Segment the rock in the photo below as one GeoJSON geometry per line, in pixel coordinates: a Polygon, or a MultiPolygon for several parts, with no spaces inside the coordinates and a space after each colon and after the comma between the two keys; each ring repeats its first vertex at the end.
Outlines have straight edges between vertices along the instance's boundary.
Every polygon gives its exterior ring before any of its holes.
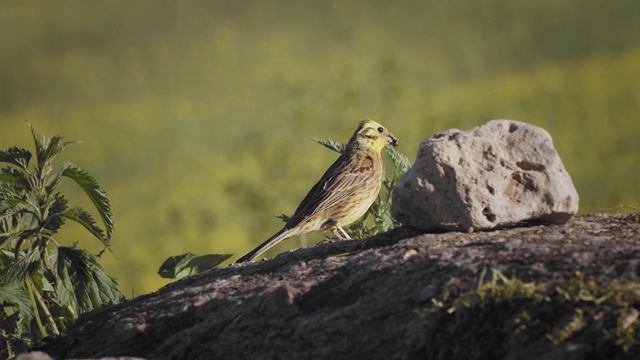
{"type": "MultiPolygon", "coordinates": [[[[55,360],[47,354],[43,352],[37,351],[28,353],[20,354],[13,359],[16,360],[55,360]]],[[[96,360],[144,360],[143,358],[133,357],[104,357],[96,360]]],[[[83,360],[81,359],[72,359],[75,360],[83,360]]]]}
{"type": "Polygon", "coordinates": [[[412,227],[403,226],[367,239],[326,242],[284,253],[270,260],[219,268],[179,280],[153,293],[82,315],[75,325],[60,336],[44,339],[35,350],[43,351],[56,359],[77,359],[130,356],[152,359],[274,359],[283,360],[306,359],[511,359],[526,360],[549,359],[638,359],[640,343],[637,339],[638,319],[626,333],[615,335],[620,315],[633,315],[638,303],[630,297],[640,280],[640,213],[629,214],[594,214],[575,217],[565,224],[516,227],[488,232],[423,234],[412,227]],[[548,335],[565,331],[576,310],[565,297],[529,303],[509,300],[489,306],[475,306],[462,314],[450,312],[450,306],[459,300],[470,301],[468,294],[491,282],[495,272],[552,290],[556,282],[570,282],[578,295],[577,274],[595,287],[614,285],[619,289],[628,289],[624,298],[611,295],[610,300],[600,305],[601,294],[593,298],[589,289],[575,301],[585,307],[583,328],[561,344],[554,344],[548,335]],[[617,343],[619,336],[636,338],[627,350],[617,343]],[[526,309],[532,320],[515,327],[518,319],[523,319],[526,309]],[[627,302],[628,312],[613,304],[627,302]]]}
{"type": "Polygon", "coordinates": [[[43,352],[37,351],[34,352],[27,353],[23,354],[20,354],[13,359],[15,360],[55,360],[47,354],[43,352]]]}
{"type": "Polygon", "coordinates": [[[453,129],[436,134],[420,145],[416,160],[411,169],[401,178],[393,192],[392,215],[404,224],[427,230],[441,229],[467,231],[493,229],[527,221],[537,221],[557,224],[566,223],[578,210],[578,194],[553,145],[552,138],[544,129],[530,124],[509,120],[494,120],[466,132],[453,129]]]}

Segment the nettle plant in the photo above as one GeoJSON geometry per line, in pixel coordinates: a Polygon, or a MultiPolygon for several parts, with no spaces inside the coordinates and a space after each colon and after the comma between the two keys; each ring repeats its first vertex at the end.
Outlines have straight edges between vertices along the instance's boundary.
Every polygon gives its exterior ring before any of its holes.
{"type": "Polygon", "coordinates": [[[61,136],[48,137],[41,135],[30,125],[35,145],[35,160],[28,150],[14,146],[5,151],[0,151],[0,162],[8,165],[0,170],[0,342],[0,357],[8,357],[25,350],[38,338],[58,333],[73,323],[79,315],[106,305],[118,303],[124,299],[123,294],[118,290],[116,280],[104,272],[96,260],[106,249],[110,249],[110,241],[114,227],[113,215],[109,199],[105,191],[91,175],[69,162],[64,162],[57,171],[52,161],[65,149],[79,141],[63,141],[61,136]],[[67,220],[71,220],[80,224],[105,247],[99,254],[94,255],[85,250],[78,248],[75,242],[70,246],[62,246],[55,236],[67,220]],[[82,189],[94,205],[103,226],[98,226],[91,213],[80,207],[70,207],[68,200],[57,190],[64,179],[70,179],[82,189]]]}

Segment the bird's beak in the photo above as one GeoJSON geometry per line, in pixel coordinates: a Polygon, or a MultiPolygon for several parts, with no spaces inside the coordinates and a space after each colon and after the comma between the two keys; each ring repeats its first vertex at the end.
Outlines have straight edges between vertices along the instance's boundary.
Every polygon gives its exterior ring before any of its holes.
{"type": "Polygon", "coordinates": [[[388,133],[387,137],[389,144],[395,147],[398,146],[399,141],[392,133],[388,133]]]}

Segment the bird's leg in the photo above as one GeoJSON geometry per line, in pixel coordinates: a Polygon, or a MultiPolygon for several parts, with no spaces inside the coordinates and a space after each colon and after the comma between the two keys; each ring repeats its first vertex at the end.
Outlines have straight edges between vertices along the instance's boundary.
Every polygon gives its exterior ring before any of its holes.
{"type": "Polygon", "coordinates": [[[351,240],[351,238],[348,234],[342,227],[338,226],[335,230],[335,232],[341,240],[351,240]],[[341,236],[342,235],[344,236],[341,236]]]}

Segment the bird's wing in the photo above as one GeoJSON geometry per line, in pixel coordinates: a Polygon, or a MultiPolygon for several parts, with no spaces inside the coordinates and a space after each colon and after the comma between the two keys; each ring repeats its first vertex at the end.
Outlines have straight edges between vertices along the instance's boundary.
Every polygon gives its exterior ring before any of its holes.
{"type": "Polygon", "coordinates": [[[356,159],[349,159],[349,154],[342,154],[325,173],[304,198],[287,224],[287,228],[295,226],[305,219],[314,215],[319,212],[327,209],[339,203],[351,195],[359,189],[367,187],[370,182],[376,181],[373,169],[374,163],[373,159],[356,159]]]}

